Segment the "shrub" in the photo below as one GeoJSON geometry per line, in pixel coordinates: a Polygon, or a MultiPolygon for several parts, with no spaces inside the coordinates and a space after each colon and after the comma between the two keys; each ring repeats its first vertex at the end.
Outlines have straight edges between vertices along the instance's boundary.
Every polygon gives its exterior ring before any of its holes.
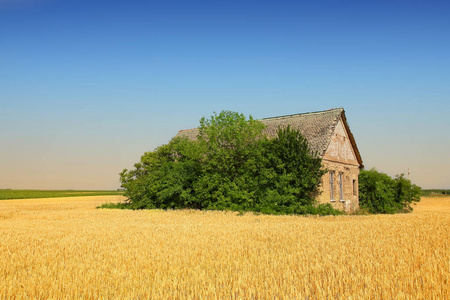
{"type": "Polygon", "coordinates": [[[234,112],[224,111],[219,114],[215,114],[209,119],[202,118],[200,122],[198,140],[194,141],[183,138],[174,138],[169,143],[143,155],[133,170],[124,170],[120,175],[125,194],[129,199],[129,207],[135,209],[151,208],[172,209],[182,208],[251,211],[275,214],[336,214],[337,212],[326,206],[315,206],[313,195],[317,193],[321,177],[325,172],[322,168],[320,158],[310,151],[307,141],[299,132],[290,128],[280,129],[276,138],[269,141],[264,134],[264,125],[260,122],[234,112]]]}
{"type": "Polygon", "coordinates": [[[110,203],[105,203],[95,208],[106,209],[128,209],[130,208],[130,204],[128,203],[118,202],[120,203],[114,203],[108,202],[110,203]]]}
{"type": "Polygon", "coordinates": [[[287,196],[293,202],[299,203],[303,205],[313,205],[315,200],[314,196],[317,192],[321,177],[327,172],[322,168],[321,159],[316,153],[311,153],[306,139],[297,130],[293,130],[288,126],[287,128],[279,129],[276,138],[266,143],[266,155],[268,158],[268,169],[273,170],[276,175],[277,180],[273,180],[276,184],[272,186],[279,194],[287,196]]]}
{"type": "Polygon", "coordinates": [[[411,206],[412,203],[420,201],[421,189],[418,185],[412,184],[410,180],[404,177],[404,173],[396,176],[395,181],[395,198],[402,206],[402,210],[405,212],[411,212],[414,210],[411,206]]]}
{"type": "Polygon", "coordinates": [[[181,138],[174,138],[166,145],[159,147],[153,152],[147,152],[141,158],[140,163],[135,164],[135,170],[124,170],[120,175],[122,186],[125,191],[124,195],[128,197],[130,202],[130,207],[135,209],[152,208],[160,208],[164,209],[173,208],[202,208],[201,205],[194,196],[193,185],[200,175],[202,166],[203,152],[199,143],[181,138]]]}
{"type": "Polygon", "coordinates": [[[403,174],[399,175],[394,179],[383,173],[379,172],[374,169],[369,170],[361,170],[359,177],[359,200],[361,208],[367,210],[371,213],[387,213],[410,212],[414,209],[411,207],[411,203],[420,201],[420,187],[413,184],[409,180],[405,178],[403,174]]]}

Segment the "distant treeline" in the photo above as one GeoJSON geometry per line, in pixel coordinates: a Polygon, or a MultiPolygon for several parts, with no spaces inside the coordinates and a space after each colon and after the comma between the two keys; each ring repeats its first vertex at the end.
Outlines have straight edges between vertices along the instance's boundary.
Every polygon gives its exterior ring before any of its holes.
{"type": "Polygon", "coordinates": [[[448,189],[422,189],[421,194],[422,192],[422,196],[426,196],[441,195],[450,195],[450,190],[448,189]]]}
{"type": "Polygon", "coordinates": [[[15,199],[45,198],[67,197],[88,196],[93,196],[116,195],[122,195],[124,191],[109,191],[75,190],[22,190],[4,189],[0,189],[0,200],[15,199]]]}

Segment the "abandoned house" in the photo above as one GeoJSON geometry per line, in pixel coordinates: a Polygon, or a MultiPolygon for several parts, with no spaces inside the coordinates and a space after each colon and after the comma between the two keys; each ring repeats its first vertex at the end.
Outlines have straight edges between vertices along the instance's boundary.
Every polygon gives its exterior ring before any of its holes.
{"type": "MultiPolygon", "coordinates": [[[[299,130],[303,136],[307,139],[310,149],[322,158],[322,163],[324,167],[328,172],[322,177],[321,192],[317,197],[318,203],[330,203],[335,208],[349,212],[353,211],[359,207],[358,188],[358,180],[359,170],[364,166],[354,138],[350,130],[345,116],[345,112],[343,108],[337,108],[324,111],[298,114],[261,119],[260,121],[266,125],[266,133],[269,138],[275,137],[279,128],[283,128],[289,125],[293,129],[299,130]]],[[[183,136],[192,139],[196,139],[198,129],[180,130],[177,136],[183,136]]]]}

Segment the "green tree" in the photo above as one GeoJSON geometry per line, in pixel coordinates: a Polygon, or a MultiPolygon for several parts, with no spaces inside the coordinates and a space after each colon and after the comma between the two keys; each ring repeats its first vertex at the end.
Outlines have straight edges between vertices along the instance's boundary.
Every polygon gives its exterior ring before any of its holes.
{"type": "Polygon", "coordinates": [[[183,138],[174,138],[169,143],[143,155],[133,170],[124,170],[120,175],[125,194],[129,199],[129,207],[134,209],[151,208],[184,208],[256,211],[267,213],[330,214],[338,213],[330,206],[314,206],[314,194],[317,190],[324,171],[321,167],[321,159],[311,152],[305,138],[297,131],[287,128],[279,130],[276,139],[268,140],[264,133],[265,126],[251,117],[247,119],[244,115],[228,111],[223,111],[208,118],[200,119],[198,139],[194,141],[183,138]]]}
{"type": "Polygon", "coordinates": [[[141,158],[140,163],[135,164],[135,169],[131,170],[124,169],[120,174],[120,179],[126,195],[129,199],[131,208],[139,209],[144,208],[201,208],[195,198],[193,194],[192,186],[200,174],[202,167],[203,151],[199,143],[183,138],[174,138],[166,145],[158,147],[155,151],[145,153],[141,158]]]}
{"type": "Polygon", "coordinates": [[[395,180],[395,197],[397,201],[401,204],[404,212],[413,212],[412,204],[420,201],[421,197],[420,198],[421,192],[421,187],[414,184],[412,184],[410,180],[404,177],[404,174],[396,175],[395,180]]]}
{"type": "Polygon", "coordinates": [[[413,184],[409,180],[405,178],[403,174],[399,175],[394,179],[384,173],[379,172],[375,169],[369,170],[361,170],[359,177],[359,199],[361,208],[366,209],[372,213],[389,213],[408,212],[412,211],[411,203],[420,201],[420,187],[413,184]]]}
{"type": "Polygon", "coordinates": [[[275,168],[278,174],[291,174],[291,180],[289,185],[295,187],[297,191],[294,194],[297,199],[307,201],[302,204],[312,204],[319,188],[321,177],[327,172],[322,167],[322,160],[317,154],[312,152],[307,141],[298,130],[292,130],[289,125],[287,128],[279,129],[277,137],[269,142],[269,146],[268,153],[270,153],[272,158],[272,167],[275,168]]]}
{"type": "Polygon", "coordinates": [[[222,111],[220,114],[214,114],[209,120],[203,117],[200,121],[198,140],[205,146],[208,166],[212,170],[216,170],[225,174],[229,179],[233,179],[238,176],[247,171],[247,167],[249,160],[259,152],[259,141],[265,138],[263,133],[264,125],[250,116],[248,120],[243,114],[229,111],[222,111]]]}
{"type": "Polygon", "coordinates": [[[197,196],[203,207],[210,209],[220,209],[247,210],[252,208],[257,197],[258,186],[255,180],[255,175],[263,158],[261,148],[261,144],[265,137],[263,131],[265,127],[261,122],[254,120],[251,116],[247,119],[243,114],[229,111],[223,111],[218,114],[214,113],[209,119],[203,118],[200,121],[198,140],[205,152],[205,156],[203,173],[194,186],[197,196]]]}

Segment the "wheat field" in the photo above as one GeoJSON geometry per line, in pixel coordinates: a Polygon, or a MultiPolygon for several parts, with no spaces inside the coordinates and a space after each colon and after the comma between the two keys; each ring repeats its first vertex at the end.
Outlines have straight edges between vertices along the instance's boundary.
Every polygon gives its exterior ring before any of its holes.
{"type": "Polygon", "coordinates": [[[450,198],[424,198],[412,214],[359,216],[314,217],[257,215],[249,213],[241,216],[234,212],[202,211],[187,210],[179,211],[136,211],[95,209],[100,203],[121,201],[121,196],[87,197],[0,201],[0,299],[148,299],[450,299],[450,198]]]}

